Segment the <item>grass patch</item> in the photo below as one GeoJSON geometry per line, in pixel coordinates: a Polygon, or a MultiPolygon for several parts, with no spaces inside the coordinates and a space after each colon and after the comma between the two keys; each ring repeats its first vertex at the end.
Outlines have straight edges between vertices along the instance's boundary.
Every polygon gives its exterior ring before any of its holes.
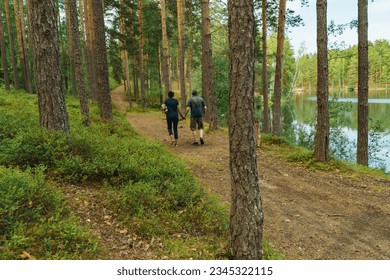
{"type": "Polygon", "coordinates": [[[283,260],[284,258],[284,257],[283,253],[275,249],[269,242],[265,241],[263,243],[263,259],[268,260],[283,260]]]}

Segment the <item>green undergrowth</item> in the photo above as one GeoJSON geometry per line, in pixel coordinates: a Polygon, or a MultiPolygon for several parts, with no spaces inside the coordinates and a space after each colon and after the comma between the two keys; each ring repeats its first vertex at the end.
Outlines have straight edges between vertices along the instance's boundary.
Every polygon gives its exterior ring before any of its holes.
{"type": "Polygon", "coordinates": [[[0,165],[0,259],[19,259],[28,258],[51,259],[95,259],[97,254],[97,242],[93,240],[92,235],[79,226],[76,219],[64,202],[60,192],[53,186],[45,182],[44,168],[40,167],[32,169],[28,168],[23,171],[16,168],[7,168],[0,165]]]}
{"type": "Polygon", "coordinates": [[[291,144],[288,141],[281,137],[276,137],[264,134],[266,135],[262,135],[262,149],[263,151],[272,153],[272,155],[300,165],[310,170],[317,170],[329,172],[345,173],[357,178],[364,176],[375,176],[388,179],[390,177],[384,171],[370,168],[365,166],[355,164],[345,161],[333,158],[330,158],[329,162],[324,163],[317,161],[314,156],[314,152],[299,146],[291,144]]]}

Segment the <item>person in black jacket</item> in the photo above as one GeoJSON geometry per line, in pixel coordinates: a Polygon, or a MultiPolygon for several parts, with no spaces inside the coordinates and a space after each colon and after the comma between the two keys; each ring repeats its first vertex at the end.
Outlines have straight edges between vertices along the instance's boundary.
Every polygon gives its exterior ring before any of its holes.
{"type": "Polygon", "coordinates": [[[185,118],[182,114],[179,109],[179,103],[177,99],[173,98],[174,94],[174,92],[169,90],[168,94],[168,98],[163,103],[161,108],[165,111],[166,115],[167,125],[169,136],[170,136],[171,144],[172,145],[178,146],[178,130],[179,114],[184,120],[185,118]]]}

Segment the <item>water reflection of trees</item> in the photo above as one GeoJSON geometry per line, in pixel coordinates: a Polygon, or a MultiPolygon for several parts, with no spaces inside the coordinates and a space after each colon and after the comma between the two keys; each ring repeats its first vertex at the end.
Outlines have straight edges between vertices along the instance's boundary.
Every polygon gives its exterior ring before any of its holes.
{"type": "MultiPolygon", "coordinates": [[[[383,121],[383,127],[388,131],[390,131],[390,118],[388,117],[390,114],[390,110],[389,95],[387,99],[384,91],[374,92],[370,94],[370,99],[375,97],[375,103],[369,103],[369,114],[370,118],[377,120],[383,121]]],[[[300,122],[306,123],[315,120],[316,109],[316,102],[315,95],[296,94],[294,98],[294,105],[296,120],[300,122]]],[[[355,101],[352,103],[356,110],[345,111],[344,115],[345,121],[345,126],[352,129],[357,130],[357,109],[356,105],[357,99],[352,97],[348,94],[344,94],[338,98],[352,98],[348,100],[355,101]]],[[[339,103],[345,103],[344,101],[339,103]]]]}
{"type": "MultiPolygon", "coordinates": [[[[330,102],[330,153],[337,158],[350,161],[355,163],[356,153],[357,108],[355,102],[339,102],[340,98],[346,98],[342,94],[341,97],[333,97],[330,102]]],[[[283,135],[291,141],[309,149],[313,148],[315,125],[316,100],[314,96],[302,94],[296,94],[292,99],[287,99],[283,104],[282,110],[283,114],[283,135]]],[[[390,170],[389,147],[390,136],[388,134],[390,130],[390,119],[387,117],[390,113],[390,103],[369,103],[370,118],[369,163],[371,167],[390,170]]],[[[383,95],[375,94],[374,97],[379,98],[383,95]]]]}

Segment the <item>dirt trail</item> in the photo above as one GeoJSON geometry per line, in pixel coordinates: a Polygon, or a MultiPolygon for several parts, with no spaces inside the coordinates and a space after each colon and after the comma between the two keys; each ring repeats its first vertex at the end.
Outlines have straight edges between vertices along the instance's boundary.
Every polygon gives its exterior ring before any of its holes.
{"type": "MultiPolygon", "coordinates": [[[[274,157],[271,152],[258,149],[259,172],[261,179],[261,189],[264,213],[265,214],[264,229],[265,238],[276,248],[284,253],[286,259],[390,259],[390,180],[376,179],[359,179],[349,178],[344,175],[308,170],[274,157]]],[[[230,176],[229,169],[228,136],[226,132],[220,131],[206,134],[204,146],[193,146],[188,120],[179,123],[179,147],[169,145],[164,116],[160,113],[127,113],[126,118],[137,132],[153,140],[164,143],[175,154],[183,159],[203,186],[219,196],[223,202],[230,203],[230,176]]],[[[112,92],[113,104],[124,114],[127,103],[123,97],[123,86],[112,92]]]]}

